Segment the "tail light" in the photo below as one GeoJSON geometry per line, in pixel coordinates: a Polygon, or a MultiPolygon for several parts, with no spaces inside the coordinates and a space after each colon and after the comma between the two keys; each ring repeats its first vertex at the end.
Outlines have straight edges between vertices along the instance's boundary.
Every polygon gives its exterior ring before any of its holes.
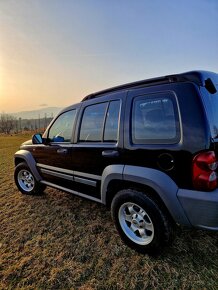
{"type": "Polygon", "coordinates": [[[204,152],[197,155],[193,158],[193,185],[195,189],[199,190],[210,191],[214,190],[217,186],[218,184],[217,179],[217,175],[215,171],[217,168],[218,163],[214,151],[207,151],[209,152],[204,152]]]}

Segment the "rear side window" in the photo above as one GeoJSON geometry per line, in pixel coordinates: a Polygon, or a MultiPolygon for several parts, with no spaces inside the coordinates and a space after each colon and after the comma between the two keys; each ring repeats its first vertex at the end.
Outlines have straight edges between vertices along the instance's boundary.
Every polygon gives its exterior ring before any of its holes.
{"type": "Polygon", "coordinates": [[[120,100],[102,103],[88,106],[84,110],[80,129],[79,138],[79,142],[117,142],[118,138],[118,128],[120,109],[120,100]]]}
{"type": "Polygon", "coordinates": [[[105,115],[107,106],[109,104],[105,103],[99,103],[101,104],[97,104],[90,106],[88,106],[85,110],[83,115],[81,127],[80,132],[79,141],[86,142],[98,142],[102,141],[103,128],[105,115]]]}
{"type": "Polygon", "coordinates": [[[109,142],[113,142],[117,141],[118,137],[118,125],[119,121],[120,105],[120,101],[111,101],[107,113],[105,126],[104,135],[104,141],[109,142]]]}
{"type": "Polygon", "coordinates": [[[178,142],[179,138],[179,128],[178,115],[177,111],[176,102],[174,96],[168,93],[161,93],[157,94],[153,94],[134,98],[133,102],[132,115],[132,140],[133,144],[170,144],[178,142]]]}

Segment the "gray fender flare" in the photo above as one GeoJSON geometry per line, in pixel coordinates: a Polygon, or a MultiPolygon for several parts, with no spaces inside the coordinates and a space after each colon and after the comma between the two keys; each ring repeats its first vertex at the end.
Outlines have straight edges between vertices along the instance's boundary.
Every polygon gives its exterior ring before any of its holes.
{"type": "Polygon", "coordinates": [[[124,165],[112,165],[105,168],[102,178],[101,191],[102,203],[106,203],[107,188],[110,181],[113,180],[128,181],[148,186],[154,190],[159,196],[163,202],[173,218],[177,223],[185,225],[190,226],[190,223],[178,199],[177,194],[179,189],[175,182],[166,174],[160,171],[155,169],[136,166],[124,165]]]}
{"type": "Polygon", "coordinates": [[[23,161],[25,161],[32,172],[37,181],[41,181],[42,179],[42,177],[40,175],[36,166],[36,164],[35,160],[30,152],[26,150],[20,150],[16,152],[14,156],[16,162],[16,159],[23,159],[23,161]]]}
{"type": "Polygon", "coordinates": [[[110,181],[115,180],[123,180],[123,175],[124,165],[108,165],[104,170],[102,175],[101,186],[101,200],[103,204],[106,204],[107,190],[108,186],[110,182],[110,181]]]}

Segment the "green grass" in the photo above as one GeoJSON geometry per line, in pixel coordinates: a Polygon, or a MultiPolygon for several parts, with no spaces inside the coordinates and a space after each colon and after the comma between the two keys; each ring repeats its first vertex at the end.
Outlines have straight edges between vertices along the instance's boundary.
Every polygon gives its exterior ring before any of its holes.
{"type": "Polygon", "coordinates": [[[0,137],[0,289],[114,289],[218,289],[218,234],[197,230],[180,229],[172,246],[168,247],[164,253],[156,259],[145,255],[138,254],[123,244],[118,235],[111,220],[110,213],[104,206],[52,189],[47,189],[42,196],[28,196],[20,194],[14,184],[13,177],[13,154],[19,147],[20,143],[28,139],[29,135],[21,136],[0,137]]]}

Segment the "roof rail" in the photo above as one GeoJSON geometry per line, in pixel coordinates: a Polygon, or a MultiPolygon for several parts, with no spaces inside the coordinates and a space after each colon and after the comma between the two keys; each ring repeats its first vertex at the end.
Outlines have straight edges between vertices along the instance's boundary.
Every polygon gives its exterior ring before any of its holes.
{"type": "Polygon", "coordinates": [[[147,86],[163,84],[177,82],[181,82],[190,81],[195,83],[199,86],[204,86],[205,84],[206,75],[211,74],[211,72],[201,71],[191,71],[184,73],[171,75],[160,77],[143,80],[138,81],[125,84],[106,89],[92,94],[87,95],[87,96],[82,99],[82,102],[88,100],[95,99],[93,98],[99,97],[107,93],[112,93],[116,91],[126,90],[132,88],[143,86],[147,86]]]}
{"type": "Polygon", "coordinates": [[[92,99],[104,94],[107,93],[129,89],[134,87],[138,87],[143,86],[155,84],[162,84],[177,81],[172,76],[168,76],[166,77],[161,77],[144,80],[142,80],[125,84],[117,86],[100,91],[92,94],[90,94],[83,98],[82,101],[84,101],[92,99]]]}

